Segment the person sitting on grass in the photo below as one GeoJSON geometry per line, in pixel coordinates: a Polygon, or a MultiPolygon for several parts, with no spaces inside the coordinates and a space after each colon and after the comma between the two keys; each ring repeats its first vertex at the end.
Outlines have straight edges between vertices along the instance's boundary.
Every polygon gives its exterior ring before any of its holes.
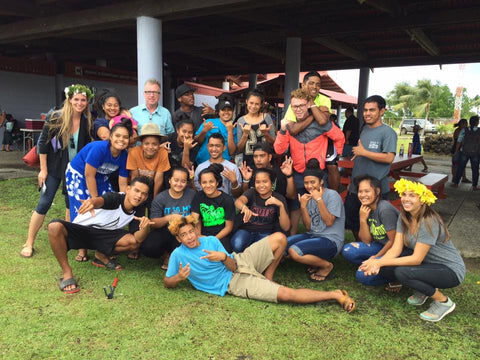
{"type": "MultiPolygon", "coordinates": [[[[147,200],[142,206],[137,209],[137,216],[141,217],[145,215],[148,208],[149,214],[153,198],[160,192],[164,182],[164,173],[170,169],[170,165],[168,157],[168,153],[165,148],[160,146],[161,135],[158,127],[154,122],[143,125],[141,134],[138,138],[142,144],[131,149],[128,154],[126,166],[130,173],[130,179],[140,176],[147,176],[153,180],[153,189],[151,188],[147,200]]],[[[138,229],[138,221],[134,220],[129,225],[129,231],[133,233],[138,229]]],[[[140,257],[137,251],[128,255],[128,259],[136,260],[140,257]]]]}
{"type": "Polygon", "coordinates": [[[198,237],[196,229],[197,221],[195,217],[190,216],[174,219],[169,225],[169,230],[181,244],[172,253],[164,282],[165,287],[174,288],[187,279],[198,290],[223,297],[227,292],[232,295],[245,298],[273,302],[314,303],[329,300],[335,300],[349,313],[355,309],[355,302],[345,290],[322,291],[307,289],[294,289],[282,286],[273,281],[275,271],[284,253],[286,245],[286,238],[284,234],[277,232],[253,244],[242,253],[228,254],[218,239],[212,236],[198,237]]]}
{"type": "Polygon", "coordinates": [[[344,239],[344,233],[345,213],[341,197],[336,191],[324,187],[324,173],[320,168],[317,159],[310,159],[304,172],[304,186],[307,192],[299,197],[302,220],[308,232],[303,234],[298,234],[288,237],[287,252],[293,260],[310,266],[307,270],[309,281],[320,282],[333,278],[333,264],[328,261],[338,254],[343,247],[344,239]]]}
{"type": "Polygon", "coordinates": [[[230,243],[230,239],[233,228],[235,216],[235,207],[233,198],[225,193],[221,189],[223,180],[221,174],[223,171],[223,165],[214,163],[199,173],[198,177],[202,190],[196,193],[192,201],[192,213],[197,219],[201,218],[201,234],[204,235],[216,236],[222,243],[225,248],[230,251],[231,247],[230,243]]]}
{"type": "MultiPolygon", "coordinates": [[[[399,212],[390,202],[380,198],[381,190],[381,184],[379,180],[372,176],[368,175],[362,175],[355,178],[354,180],[358,189],[358,197],[362,205],[359,210],[360,228],[358,235],[360,241],[347,244],[343,247],[342,254],[345,259],[353,264],[360,265],[364,261],[371,258],[377,258],[381,257],[392,247],[396,233],[396,228],[399,212]]],[[[356,280],[365,285],[382,285],[388,282],[379,275],[371,276],[365,276],[363,271],[357,270],[356,275],[356,280]]],[[[397,292],[401,290],[401,284],[397,283],[391,283],[386,287],[386,291],[397,292]]],[[[410,255],[411,251],[405,247],[402,256],[410,255]]]]}
{"type": "Polygon", "coordinates": [[[91,264],[111,270],[123,270],[122,266],[110,257],[115,252],[136,251],[147,235],[152,222],[146,217],[139,218],[135,216],[135,208],[139,206],[146,201],[151,185],[151,178],[141,176],[132,180],[125,193],[110,192],[98,197],[82,200],[82,204],[78,210],[78,215],[73,223],[57,219],[52,221],[48,226],[48,234],[51,248],[62,270],[62,276],[59,281],[59,287],[62,292],[70,294],[78,292],[80,289],[73,275],[72,269],[68,262],[67,252],[72,249],[96,249],[95,258],[91,264]],[[135,218],[139,222],[139,230],[132,234],[122,228],[135,218]]]}
{"type": "Polygon", "coordinates": [[[264,168],[257,170],[253,178],[254,185],[254,189],[249,189],[235,201],[235,206],[243,216],[240,227],[231,238],[231,244],[234,252],[242,252],[253,243],[279,230],[286,232],[290,230],[290,220],[288,214],[286,198],[272,189],[276,179],[273,170],[268,168],[264,168]]]}
{"type": "Polygon", "coordinates": [[[189,172],[183,167],[175,167],[172,171],[172,175],[169,180],[170,188],[159,193],[152,202],[151,212],[149,217],[154,223],[151,227],[152,230],[140,247],[140,253],[147,257],[156,258],[163,258],[162,270],[166,270],[168,265],[168,259],[172,251],[178,244],[174,236],[171,235],[167,228],[168,222],[178,217],[190,215],[192,201],[195,195],[195,191],[187,186],[189,182],[189,172]]]}
{"type": "Polygon", "coordinates": [[[361,264],[360,268],[367,276],[379,274],[390,281],[398,281],[402,284],[411,288],[416,292],[406,300],[411,305],[418,306],[423,305],[430,296],[433,301],[428,309],[419,315],[424,320],[434,322],[439,321],[455,309],[455,303],[448,297],[439,291],[439,289],[452,288],[461,284],[465,278],[466,270],[462,257],[449,238],[448,230],[440,215],[431,208],[436,199],[432,192],[423,184],[400,178],[394,185],[396,191],[401,196],[402,210],[397,223],[397,230],[393,246],[381,259],[370,258],[361,264]],[[400,256],[404,245],[413,250],[413,254],[408,256],[400,256]]]}

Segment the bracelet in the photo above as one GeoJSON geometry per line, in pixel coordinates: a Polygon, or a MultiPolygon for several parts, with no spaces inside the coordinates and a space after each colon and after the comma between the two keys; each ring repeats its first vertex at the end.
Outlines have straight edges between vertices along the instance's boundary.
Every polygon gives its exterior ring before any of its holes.
{"type": "Polygon", "coordinates": [[[321,198],[323,197],[320,197],[317,199],[314,200],[317,201],[317,202],[324,199],[321,198]]]}
{"type": "Polygon", "coordinates": [[[235,190],[241,187],[240,186],[240,185],[237,181],[237,186],[236,187],[232,187],[231,190],[235,190]]]}
{"type": "Polygon", "coordinates": [[[225,259],[221,261],[224,262],[227,260],[228,256],[225,252],[225,259]]]}
{"type": "Polygon", "coordinates": [[[250,181],[250,179],[246,180],[247,179],[243,179],[242,182],[245,183],[249,183],[250,181]]]}

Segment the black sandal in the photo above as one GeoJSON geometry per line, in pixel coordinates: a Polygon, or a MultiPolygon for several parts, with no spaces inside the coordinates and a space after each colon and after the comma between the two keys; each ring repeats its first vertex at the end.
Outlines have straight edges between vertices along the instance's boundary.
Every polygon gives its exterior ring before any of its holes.
{"type": "Polygon", "coordinates": [[[124,270],[124,267],[118,263],[117,263],[115,259],[111,259],[107,264],[103,263],[100,259],[96,258],[92,261],[92,265],[112,271],[120,271],[124,270]]]}

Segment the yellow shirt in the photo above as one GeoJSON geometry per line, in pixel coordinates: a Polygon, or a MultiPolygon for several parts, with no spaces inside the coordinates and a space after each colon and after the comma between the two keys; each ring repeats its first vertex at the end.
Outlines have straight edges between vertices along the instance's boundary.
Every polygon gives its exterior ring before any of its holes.
{"type": "MultiPolygon", "coordinates": [[[[315,105],[319,106],[324,106],[328,108],[330,113],[331,111],[331,101],[328,97],[321,94],[318,94],[314,101],[315,105]]],[[[291,107],[291,105],[289,105],[286,114],[284,118],[289,120],[290,121],[297,122],[296,117],[291,107]]]]}

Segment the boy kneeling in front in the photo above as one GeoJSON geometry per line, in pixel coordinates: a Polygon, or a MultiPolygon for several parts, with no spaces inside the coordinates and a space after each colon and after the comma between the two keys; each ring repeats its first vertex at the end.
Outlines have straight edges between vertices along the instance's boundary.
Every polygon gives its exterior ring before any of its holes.
{"type": "Polygon", "coordinates": [[[213,236],[198,237],[196,229],[197,220],[191,215],[186,217],[179,218],[170,222],[169,230],[177,239],[182,244],[172,252],[164,282],[166,288],[173,288],[187,278],[196,289],[213,294],[223,296],[228,293],[235,296],[265,301],[275,302],[313,303],[335,299],[348,312],[352,312],[355,308],[355,301],[348,296],[345,290],[321,291],[306,289],[292,289],[273,282],[274,273],[285,251],[287,242],[284,234],[277,232],[266,237],[250,246],[242,253],[228,254],[219,240],[213,236]]]}
{"type": "Polygon", "coordinates": [[[67,254],[70,249],[79,249],[84,248],[96,250],[93,265],[100,267],[104,267],[110,270],[123,270],[123,267],[110,258],[114,252],[136,251],[147,235],[149,230],[149,225],[154,224],[147,217],[135,218],[135,209],[146,201],[152,182],[150,178],[141,176],[132,180],[131,184],[127,186],[125,194],[112,192],[83,201],[78,211],[79,214],[72,223],[61,220],[53,220],[48,226],[48,232],[50,244],[62,270],[62,277],[59,282],[60,290],[65,293],[74,293],[80,290],[73,276],[72,269],[69,264],[67,254]],[[139,221],[139,230],[132,234],[122,228],[135,219],[139,221]]]}

